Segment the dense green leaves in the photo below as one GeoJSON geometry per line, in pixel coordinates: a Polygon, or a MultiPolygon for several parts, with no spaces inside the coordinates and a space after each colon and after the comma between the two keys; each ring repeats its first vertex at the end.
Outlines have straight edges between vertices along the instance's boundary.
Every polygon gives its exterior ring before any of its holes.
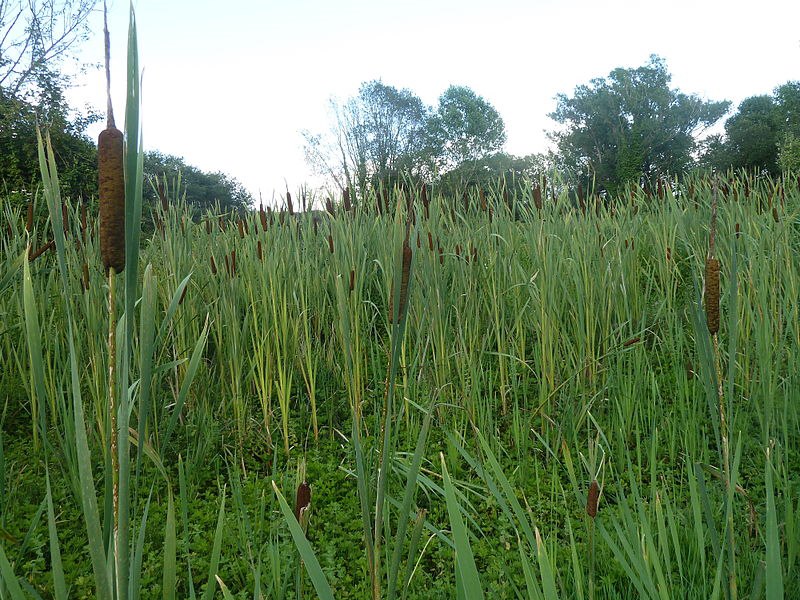
{"type": "Polygon", "coordinates": [[[633,69],[616,68],[605,78],[593,79],[589,84],[576,87],[573,95],[558,94],[556,111],[549,115],[563,128],[550,135],[557,144],[563,163],[585,182],[593,183],[596,189],[614,192],[626,183],[684,172],[692,163],[692,154],[696,146],[694,135],[700,128],[712,125],[727,111],[728,102],[707,102],[694,95],[688,95],[670,87],[671,77],[663,59],[653,55],[646,65],[633,69]]]}

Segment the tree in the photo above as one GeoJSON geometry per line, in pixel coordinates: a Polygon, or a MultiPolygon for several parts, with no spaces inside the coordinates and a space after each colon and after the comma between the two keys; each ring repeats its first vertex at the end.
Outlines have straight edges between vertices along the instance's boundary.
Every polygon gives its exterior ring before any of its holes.
{"type": "Polygon", "coordinates": [[[739,168],[762,170],[774,175],[794,164],[796,140],[800,138],[800,82],[789,82],[776,88],[772,95],[762,95],[749,97],[740,104],[736,113],[725,122],[725,136],[713,136],[707,141],[704,159],[706,164],[720,170],[739,168]]]}
{"type": "Polygon", "coordinates": [[[401,175],[420,176],[428,166],[426,162],[428,141],[425,131],[429,111],[414,93],[406,89],[400,90],[376,80],[362,84],[357,95],[343,104],[331,101],[334,124],[328,137],[304,131],[306,158],[319,172],[331,177],[340,188],[362,192],[371,186],[376,187],[401,175]]]}
{"type": "Polygon", "coordinates": [[[506,140],[505,125],[497,110],[483,98],[466,86],[450,86],[439,98],[438,109],[429,119],[427,127],[438,169],[442,171],[448,171],[467,164],[474,164],[490,155],[500,151],[506,140]]]}
{"type": "Polygon", "coordinates": [[[18,96],[44,68],[55,73],[53,66],[66,56],[76,43],[84,39],[88,34],[87,20],[98,0],[0,0],[0,86],[7,95],[18,96]]]}
{"type": "Polygon", "coordinates": [[[94,114],[74,114],[69,108],[64,97],[60,78],[46,70],[37,74],[38,95],[36,105],[24,98],[12,95],[0,89],[0,187],[5,193],[17,192],[16,197],[21,202],[27,201],[28,197],[41,182],[41,175],[39,170],[36,129],[38,125],[50,135],[56,159],[62,195],[75,200],[79,198],[87,199],[97,193],[96,150],[95,143],[84,134],[88,125],[100,117],[94,114]]]}
{"type": "Polygon", "coordinates": [[[670,87],[671,77],[663,60],[654,54],[646,65],[633,69],[614,68],[607,78],[595,78],[589,84],[576,87],[572,97],[562,94],[557,95],[557,107],[550,117],[563,126],[563,130],[551,133],[565,164],[587,184],[593,182],[596,190],[614,192],[627,182],[651,179],[663,174],[683,172],[691,163],[696,144],[695,135],[703,128],[711,125],[724,115],[729,106],[728,102],[705,102],[695,95],[688,95],[670,87]]]}
{"type": "Polygon", "coordinates": [[[143,171],[153,185],[144,187],[144,200],[153,205],[157,200],[157,192],[153,189],[160,181],[167,188],[166,195],[168,199],[174,199],[176,191],[181,197],[185,197],[186,203],[199,213],[219,206],[223,212],[236,211],[243,211],[253,204],[253,197],[238,180],[220,172],[204,172],[193,166],[186,164],[183,158],[154,151],[147,151],[144,157],[143,171]]]}

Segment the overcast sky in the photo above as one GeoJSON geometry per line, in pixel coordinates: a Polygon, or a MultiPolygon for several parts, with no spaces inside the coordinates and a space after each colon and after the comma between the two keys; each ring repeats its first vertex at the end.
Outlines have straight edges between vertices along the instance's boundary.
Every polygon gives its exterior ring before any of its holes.
{"type": "MultiPolygon", "coordinates": [[[[490,0],[335,1],[331,0],[140,0],[135,3],[144,83],[142,88],[144,147],[180,156],[203,170],[223,171],[239,179],[258,199],[259,191],[265,200],[314,180],[304,160],[300,130],[324,131],[329,124],[328,99],[354,96],[361,82],[375,79],[412,90],[431,106],[451,83],[470,87],[496,107],[507,124],[507,151],[519,156],[547,149],[546,131],[555,125],[546,115],[555,109],[555,95],[609,73],[613,68],[642,66],[653,52],[665,58],[676,88],[713,100],[731,100],[735,105],[747,96],[769,93],[779,84],[800,78],[800,2],[792,0],[762,0],[756,3],[733,0],[678,0],[657,2],[616,0],[490,0]]],[[[109,17],[112,45],[112,86],[116,113],[123,113],[128,1],[111,0],[109,17]]],[[[69,98],[77,106],[104,107],[103,71],[92,70],[78,78],[69,98]]],[[[92,21],[93,36],[81,47],[84,62],[102,61],[102,16],[99,12],[92,21]]]]}

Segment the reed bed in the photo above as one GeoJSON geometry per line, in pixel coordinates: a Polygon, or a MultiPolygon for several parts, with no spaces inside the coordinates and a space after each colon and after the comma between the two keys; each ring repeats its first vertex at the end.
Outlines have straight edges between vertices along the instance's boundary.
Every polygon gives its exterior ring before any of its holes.
{"type": "MultiPolygon", "coordinates": [[[[141,179],[126,178],[124,226],[61,196],[42,142],[44,190],[24,212],[4,205],[0,225],[0,388],[4,402],[0,424],[0,589],[5,597],[88,595],[100,597],[420,597],[639,598],[790,597],[800,594],[798,571],[800,336],[800,183],[790,176],[777,180],[740,173],[660,184],[653,195],[634,187],[612,200],[570,193],[556,175],[520,185],[454,193],[411,186],[324,200],[326,210],[299,212],[288,193],[283,207],[237,215],[192,212],[173,182],[153,182],[162,201],[152,207],[154,231],[141,233],[141,179]],[[108,228],[126,243],[108,255],[108,228]],[[120,272],[118,295],[108,294],[120,272]]],[[[128,145],[126,171],[141,176],[140,156],[128,145]]],[[[128,106],[126,132],[138,131],[138,113],[128,106]]],[[[315,199],[300,191],[302,207],[315,199]]]]}

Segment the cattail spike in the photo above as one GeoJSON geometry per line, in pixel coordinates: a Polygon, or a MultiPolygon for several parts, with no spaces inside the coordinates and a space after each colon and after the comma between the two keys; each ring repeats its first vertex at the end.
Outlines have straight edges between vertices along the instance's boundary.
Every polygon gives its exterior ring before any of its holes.
{"type": "Polygon", "coordinates": [[[593,519],[597,516],[600,490],[597,480],[593,480],[591,483],[588,491],[586,509],[587,515],[593,519]]]}
{"type": "Polygon", "coordinates": [[[712,336],[717,334],[719,330],[720,320],[720,265],[719,260],[712,258],[706,259],[705,278],[705,290],[706,312],[708,331],[712,336]]]}

